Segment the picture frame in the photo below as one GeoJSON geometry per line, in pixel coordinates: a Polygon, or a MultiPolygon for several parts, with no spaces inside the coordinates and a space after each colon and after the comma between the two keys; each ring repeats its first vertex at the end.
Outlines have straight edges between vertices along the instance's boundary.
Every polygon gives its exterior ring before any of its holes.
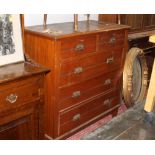
{"type": "Polygon", "coordinates": [[[20,15],[18,14],[0,14],[0,66],[1,66],[13,63],[22,62],[24,61],[24,54],[23,50],[22,33],[21,24],[20,15]]]}

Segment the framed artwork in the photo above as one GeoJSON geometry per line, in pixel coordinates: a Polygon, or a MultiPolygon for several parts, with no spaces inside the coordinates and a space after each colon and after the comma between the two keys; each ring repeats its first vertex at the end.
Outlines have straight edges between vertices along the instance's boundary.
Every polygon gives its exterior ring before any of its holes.
{"type": "Polygon", "coordinates": [[[20,15],[18,14],[0,14],[0,66],[1,66],[12,63],[21,62],[19,61],[24,61],[23,45],[22,40],[22,32],[21,28],[20,15]]]}

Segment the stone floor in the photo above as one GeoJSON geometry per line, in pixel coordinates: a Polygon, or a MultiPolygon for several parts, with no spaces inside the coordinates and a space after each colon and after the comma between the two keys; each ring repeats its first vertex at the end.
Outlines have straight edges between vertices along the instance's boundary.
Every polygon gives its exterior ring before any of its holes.
{"type": "Polygon", "coordinates": [[[150,114],[152,115],[148,115],[143,111],[144,103],[140,103],[129,109],[126,112],[116,117],[110,121],[110,122],[103,126],[92,132],[86,136],[81,139],[85,140],[151,140],[155,139],[155,114],[153,113],[150,114]]]}

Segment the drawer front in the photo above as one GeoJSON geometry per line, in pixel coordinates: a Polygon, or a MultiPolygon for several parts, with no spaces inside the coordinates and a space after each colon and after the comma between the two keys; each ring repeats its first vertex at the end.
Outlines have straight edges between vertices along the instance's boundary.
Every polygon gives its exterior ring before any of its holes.
{"type": "Polygon", "coordinates": [[[104,73],[108,73],[116,70],[120,68],[122,63],[122,55],[123,49],[120,47],[118,47],[113,50],[108,51],[110,52],[104,53],[100,52],[94,55],[88,56],[87,58],[79,59],[75,59],[63,62],[62,63],[60,66],[60,74],[59,85],[61,86],[68,85],[94,77],[100,75],[104,73]]]}
{"type": "Polygon", "coordinates": [[[88,55],[87,55],[84,57],[80,57],[72,59],[70,59],[66,61],[62,61],[60,65],[61,73],[62,76],[67,74],[71,74],[69,73],[71,72],[75,74],[80,74],[84,69],[89,68],[96,65],[107,61],[107,59],[113,57],[112,52],[113,51],[111,51],[106,53],[100,52],[94,54],[88,55]],[[81,71],[79,70],[81,67],[81,71]]]}
{"type": "Polygon", "coordinates": [[[125,31],[119,30],[117,31],[113,31],[100,33],[99,36],[99,44],[101,44],[113,47],[118,45],[124,42],[125,38],[125,31]]]}
{"type": "Polygon", "coordinates": [[[75,128],[84,123],[85,123],[91,119],[109,110],[115,106],[119,104],[120,101],[119,96],[119,91],[117,90],[118,91],[114,91],[107,94],[99,97],[85,104],[74,108],[68,111],[61,113],[60,112],[59,125],[59,134],[64,134],[64,133],[74,129],[75,128]]]}
{"type": "Polygon", "coordinates": [[[34,78],[33,78],[16,82],[8,83],[7,85],[3,86],[0,92],[0,111],[8,110],[13,108],[17,108],[17,107],[25,104],[39,99],[40,97],[39,91],[41,79],[42,78],[36,77],[34,78]]]}
{"type": "Polygon", "coordinates": [[[87,36],[82,36],[67,38],[61,40],[61,48],[60,57],[63,59],[71,57],[83,55],[87,53],[95,52],[96,50],[96,35],[85,35],[87,36]]]}
{"type": "Polygon", "coordinates": [[[72,86],[59,89],[59,110],[60,110],[74,106],[79,103],[94,97],[95,96],[106,92],[119,86],[119,84],[118,86],[119,80],[117,79],[119,72],[114,72],[109,74],[103,75],[102,75],[93,79],[88,80],[83,82],[79,84],[73,85],[72,86]]]}

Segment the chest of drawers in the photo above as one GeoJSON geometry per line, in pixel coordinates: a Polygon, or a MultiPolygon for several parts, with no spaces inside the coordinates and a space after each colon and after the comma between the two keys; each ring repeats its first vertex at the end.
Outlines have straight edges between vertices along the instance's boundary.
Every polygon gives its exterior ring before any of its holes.
{"type": "Polygon", "coordinates": [[[101,24],[95,21],[90,21],[89,26],[86,21],[79,22],[79,31],[74,33],[73,27],[73,23],[65,23],[48,25],[47,29],[52,30],[45,34],[43,26],[26,27],[25,32],[25,47],[26,51],[30,56],[33,59],[51,68],[52,72],[47,76],[46,85],[46,93],[47,97],[46,110],[47,115],[46,118],[46,139],[61,139],[73,134],[88,125],[100,119],[110,113],[115,114],[120,104],[120,92],[121,86],[120,84],[121,74],[127,49],[127,43],[128,27],[123,25],[109,24],[105,23],[101,24]]]}
{"type": "Polygon", "coordinates": [[[40,66],[35,66],[31,64],[22,62],[17,64],[11,64],[6,66],[0,67],[0,140],[25,140],[44,139],[44,102],[44,76],[47,71],[49,71],[45,68],[40,66]]]}

